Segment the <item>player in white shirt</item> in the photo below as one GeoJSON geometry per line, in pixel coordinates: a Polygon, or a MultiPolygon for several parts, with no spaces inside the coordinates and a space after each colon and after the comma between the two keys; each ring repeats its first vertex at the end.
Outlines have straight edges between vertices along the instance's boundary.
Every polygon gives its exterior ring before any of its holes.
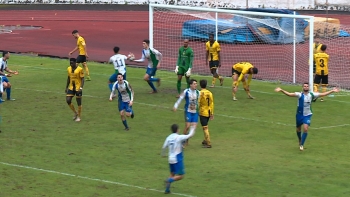
{"type": "Polygon", "coordinates": [[[109,63],[111,63],[114,65],[115,73],[111,75],[109,79],[108,84],[110,91],[112,91],[112,87],[115,82],[117,81],[117,77],[118,73],[121,73],[123,75],[123,79],[126,80],[126,67],[125,60],[130,59],[130,56],[128,57],[119,53],[120,48],[116,46],[113,50],[115,54],[109,59],[109,63]]]}
{"type": "Polygon", "coordinates": [[[183,160],[184,162],[183,149],[182,144],[187,140],[193,136],[194,136],[195,132],[195,127],[191,126],[189,134],[185,135],[179,135],[179,128],[177,124],[173,124],[171,127],[172,134],[169,135],[166,139],[163,145],[162,150],[162,156],[165,157],[165,151],[167,147],[169,151],[168,154],[168,159],[170,170],[170,177],[165,180],[166,184],[165,194],[166,193],[170,193],[170,186],[172,182],[177,181],[183,179],[184,173],[185,175],[183,160]]]}
{"type": "MultiPolygon", "coordinates": [[[[1,74],[0,76],[0,92],[2,95],[3,91],[3,82],[2,79],[3,81],[1,74]]],[[[2,121],[2,117],[0,114],[0,124],[2,121]]],[[[0,105],[2,103],[1,99],[0,101],[0,105]]],[[[1,134],[1,129],[0,132],[1,134]]]]}
{"type": "MultiPolygon", "coordinates": [[[[176,111],[182,100],[185,99],[186,102],[184,107],[185,113],[185,119],[186,123],[185,125],[184,134],[187,134],[190,127],[190,126],[194,126],[196,128],[198,122],[199,112],[199,101],[200,93],[198,89],[197,91],[197,81],[194,79],[190,79],[189,83],[190,87],[190,88],[183,90],[185,91],[181,94],[180,94],[179,98],[174,105],[173,110],[174,111],[176,111]]],[[[184,144],[184,146],[188,145],[188,141],[184,144]]]]}
{"type": "Polygon", "coordinates": [[[132,109],[133,102],[134,96],[134,92],[131,86],[128,81],[124,80],[123,79],[123,75],[120,73],[118,73],[117,78],[117,82],[114,83],[112,89],[109,100],[112,101],[115,94],[117,90],[118,94],[118,105],[121,118],[122,122],[125,127],[125,130],[129,130],[128,123],[127,125],[126,117],[129,117],[134,118],[134,113],[132,109]]]}
{"type": "Polygon", "coordinates": [[[299,145],[300,151],[303,151],[303,147],[308,134],[308,127],[310,126],[311,120],[312,115],[311,104],[313,100],[318,98],[319,97],[327,96],[328,95],[335,92],[339,92],[339,88],[333,88],[332,90],[325,92],[321,93],[317,93],[309,92],[309,85],[308,83],[304,83],[302,92],[297,92],[291,93],[284,90],[279,87],[278,87],[274,90],[277,92],[281,92],[288,96],[293,97],[298,97],[298,101],[296,117],[296,131],[299,141],[299,145]],[[303,125],[303,133],[301,136],[301,128],[303,125]]]}
{"type": "MultiPolygon", "coordinates": [[[[10,57],[10,53],[8,51],[4,51],[3,53],[3,57],[1,58],[0,59],[0,74],[2,77],[3,86],[6,90],[7,96],[7,100],[12,101],[16,100],[14,99],[12,99],[11,96],[11,84],[7,78],[12,76],[12,74],[17,75],[18,73],[18,71],[13,71],[9,69],[7,65],[7,61],[10,57]],[[6,74],[5,71],[8,73],[10,74],[6,74]]],[[[5,102],[4,101],[2,98],[2,93],[0,93],[0,98],[1,102],[5,102]]]]}
{"type": "MultiPolygon", "coordinates": [[[[148,63],[146,72],[144,76],[144,79],[149,85],[152,89],[152,92],[150,93],[157,93],[157,89],[154,86],[153,82],[157,82],[157,85],[160,86],[160,78],[156,78],[154,77],[156,74],[157,69],[160,67],[160,63],[162,59],[162,55],[158,50],[149,47],[150,42],[148,39],[144,39],[146,40],[143,40],[143,46],[142,55],[141,59],[136,60],[132,60],[132,61],[137,62],[144,62],[147,58],[148,63]]],[[[132,56],[133,56],[133,54],[129,54],[132,56]]]]}

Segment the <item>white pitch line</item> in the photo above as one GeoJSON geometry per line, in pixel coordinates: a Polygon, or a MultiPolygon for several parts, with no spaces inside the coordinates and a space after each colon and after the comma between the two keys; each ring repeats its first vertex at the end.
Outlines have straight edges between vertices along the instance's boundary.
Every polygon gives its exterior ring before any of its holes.
{"type": "MultiPolygon", "coordinates": [[[[8,163],[4,162],[0,162],[0,164],[6,165],[8,166],[22,168],[27,169],[44,172],[50,173],[67,176],[83,179],[92,181],[96,181],[106,183],[123,186],[128,187],[144,190],[152,191],[162,193],[165,192],[160,190],[155,189],[142,187],[140,186],[132,185],[114,181],[110,181],[96,178],[92,178],[84,176],[77,175],[61,172],[50,170],[49,170],[38,168],[22,165],[8,163]]],[[[180,196],[193,197],[197,197],[191,195],[179,193],[171,193],[171,194],[180,196]]]]}
{"type": "Polygon", "coordinates": [[[327,126],[324,127],[312,128],[317,130],[321,129],[325,129],[339,127],[343,127],[350,126],[350,124],[343,124],[339,125],[327,126]]]}

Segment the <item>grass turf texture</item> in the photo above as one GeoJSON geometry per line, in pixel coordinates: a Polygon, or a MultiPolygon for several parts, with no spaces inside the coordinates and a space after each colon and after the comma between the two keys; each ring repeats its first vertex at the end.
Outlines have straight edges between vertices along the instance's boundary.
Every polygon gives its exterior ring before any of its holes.
{"type": "MultiPolygon", "coordinates": [[[[127,67],[127,77],[135,91],[135,119],[127,119],[131,131],[125,132],[119,116],[116,101],[109,102],[108,78],[113,72],[113,66],[89,62],[92,81],[85,82],[83,101],[82,122],[78,123],[72,121],[73,114],[65,102],[65,92],[67,60],[12,55],[8,66],[13,70],[19,70],[20,74],[9,79],[13,86],[12,97],[18,99],[13,102],[7,101],[1,105],[1,113],[3,121],[1,125],[0,142],[1,157],[0,162],[0,196],[22,197],[27,196],[117,196],[130,197],[137,196],[150,197],[163,196],[163,182],[168,175],[167,158],[160,157],[160,149],[166,137],[170,132],[170,125],[177,122],[183,130],[184,122],[183,111],[171,112],[172,107],[176,99],[176,75],[170,72],[158,71],[163,80],[158,94],[148,94],[150,88],[142,79],[145,69],[127,67]],[[17,167],[11,164],[27,166],[34,168],[17,167]],[[88,177],[100,180],[91,180],[83,177],[88,177]],[[58,174],[51,171],[70,174],[58,174]],[[52,170],[43,171],[38,169],[52,170]]],[[[294,125],[297,99],[288,97],[273,91],[277,84],[257,81],[252,81],[251,88],[255,100],[246,99],[245,91],[239,91],[236,102],[232,101],[231,90],[232,79],[227,78],[223,87],[211,88],[215,101],[215,119],[209,125],[213,149],[201,149],[203,134],[200,124],[185,153],[186,179],[173,183],[172,190],[176,195],[224,197],[239,196],[350,196],[350,184],[347,176],[350,163],[348,157],[349,143],[349,96],[326,97],[326,101],[313,103],[314,115],[304,151],[300,153],[294,125]]],[[[300,91],[302,87],[282,85],[288,91],[300,91]]],[[[193,76],[198,80],[206,77],[210,85],[211,77],[193,76]]]]}

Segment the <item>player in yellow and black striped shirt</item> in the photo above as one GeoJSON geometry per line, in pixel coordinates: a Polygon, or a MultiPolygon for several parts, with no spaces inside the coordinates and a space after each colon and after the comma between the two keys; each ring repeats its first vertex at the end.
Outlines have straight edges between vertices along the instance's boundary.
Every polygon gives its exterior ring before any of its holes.
{"type": "Polygon", "coordinates": [[[210,91],[206,89],[207,84],[207,80],[200,80],[201,92],[200,90],[199,110],[200,122],[202,126],[204,134],[204,138],[205,138],[202,144],[204,148],[211,148],[210,134],[209,133],[208,124],[209,120],[213,120],[214,116],[214,104],[213,95],[210,91]]]}

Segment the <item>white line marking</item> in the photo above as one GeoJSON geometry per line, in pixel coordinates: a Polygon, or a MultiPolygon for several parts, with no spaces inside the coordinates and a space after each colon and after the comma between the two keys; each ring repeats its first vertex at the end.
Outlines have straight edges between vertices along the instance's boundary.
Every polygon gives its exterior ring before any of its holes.
{"type": "Polygon", "coordinates": [[[317,130],[320,129],[325,129],[339,127],[343,127],[350,126],[350,124],[343,124],[339,125],[327,126],[324,127],[312,128],[317,130]]]}
{"type": "MultiPolygon", "coordinates": [[[[73,177],[87,180],[94,181],[102,182],[111,184],[124,186],[127,187],[135,188],[143,190],[147,190],[157,192],[163,193],[164,191],[159,190],[150,188],[147,188],[139,186],[122,183],[114,181],[110,181],[96,178],[92,178],[84,176],[77,175],[66,173],[50,170],[49,170],[38,168],[22,165],[8,163],[4,162],[0,162],[0,164],[1,164],[13,167],[23,168],[32,170],[39,171],[56,174],[73,177]]],[[[179,193],[172,193],[171,194],[180,196],[193,197],[197,197],[195,196],[179,193]]]]}

